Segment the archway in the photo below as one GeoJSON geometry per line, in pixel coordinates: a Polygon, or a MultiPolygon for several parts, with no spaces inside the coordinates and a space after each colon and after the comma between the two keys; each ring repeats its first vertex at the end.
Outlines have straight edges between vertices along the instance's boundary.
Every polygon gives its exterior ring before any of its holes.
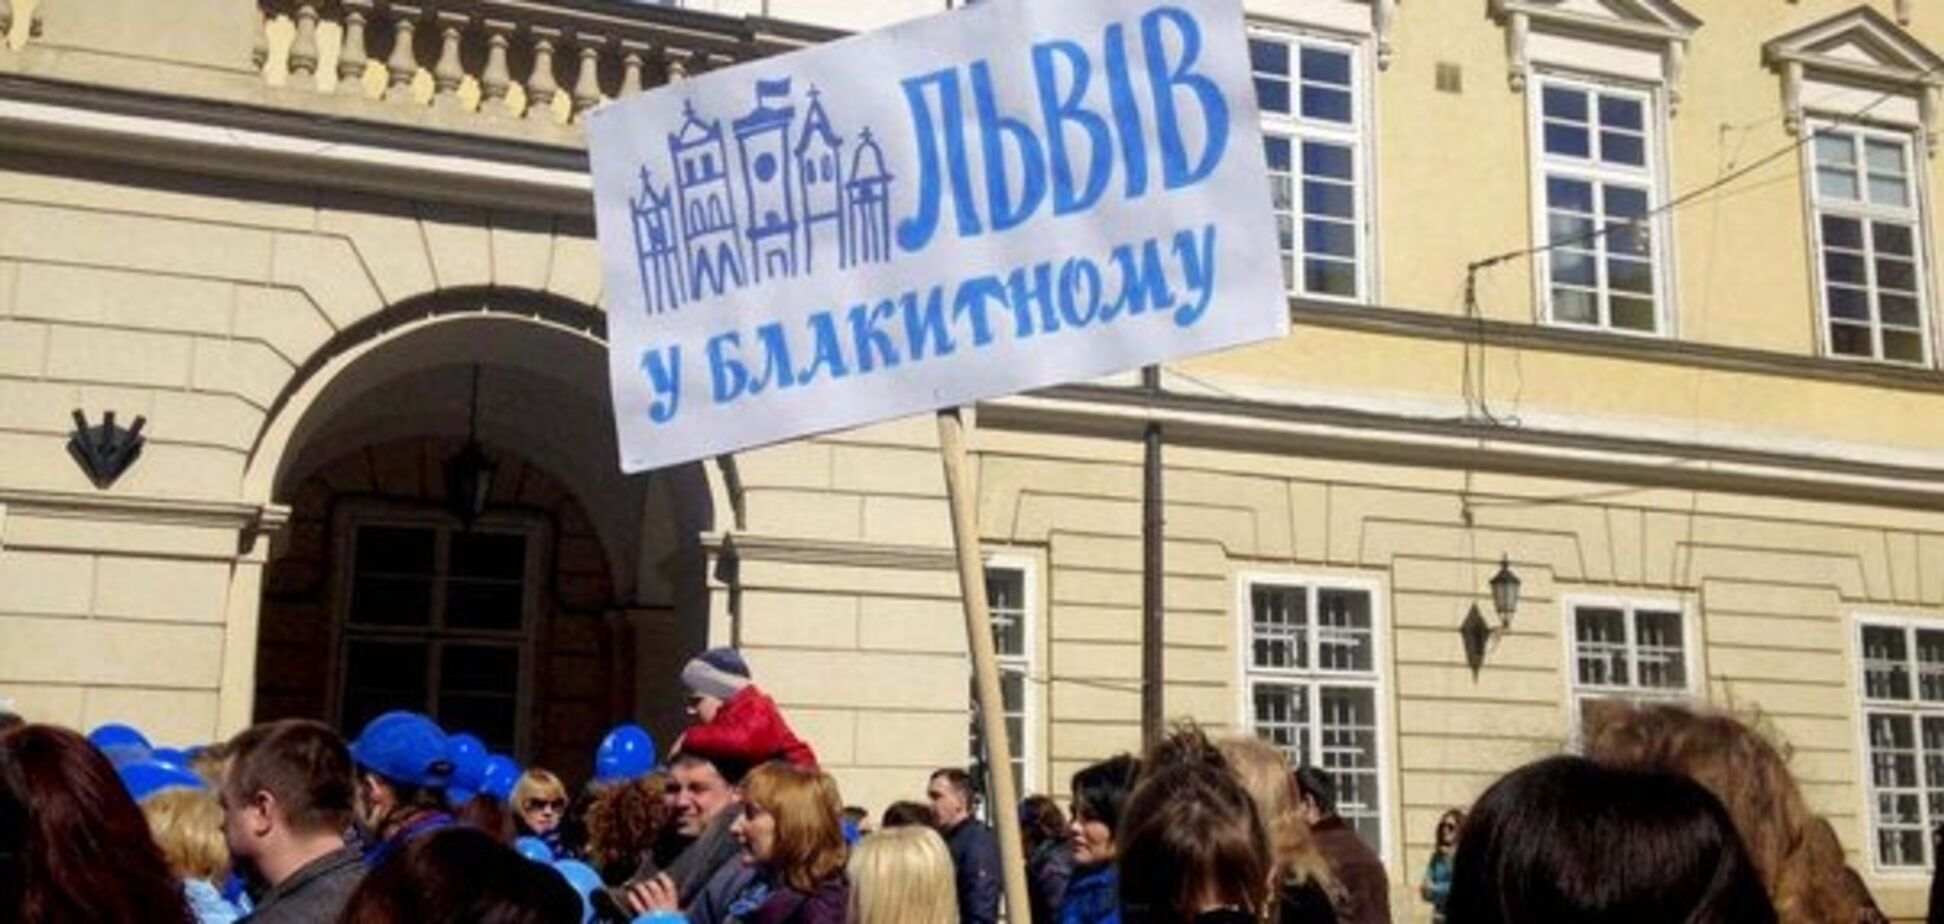
{"type": "Polygon", "coordinates": [[[619,474],[606,385],[606,354],[597,328],[561,323],[559,308],[537,313],[515,293],[473,293],[444,295],[399,307],[339,337],[287,391],[251,472],[291,516],[272,547],[261,600],[254,717],[310,716],[351,729],[385,708],[421,708],[523,758],[575,777],[585,774],[590,749],[609,724],[634,717],[659,726],[680,713],[669,665],[706,638],[706,580],[698,536],[711,527],[709,487],[699,467],[633,478],[619,474]],[[471,524],[453,511],[445,468],[474,435],[492,465],[484,512],[471,524]]]}

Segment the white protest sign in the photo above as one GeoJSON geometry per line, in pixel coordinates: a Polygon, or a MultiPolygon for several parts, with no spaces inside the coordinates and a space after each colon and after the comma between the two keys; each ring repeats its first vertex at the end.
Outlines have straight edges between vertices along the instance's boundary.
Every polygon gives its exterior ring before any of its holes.
{"type": "Polygon", "coordinates": [[[1071,2],[1000,0],[677,82],[594,110],[589,135],[622,467],[632,473],[813,433],[849,427],[1285,335],[1288,315],[1239,0],[1071,2]]]}

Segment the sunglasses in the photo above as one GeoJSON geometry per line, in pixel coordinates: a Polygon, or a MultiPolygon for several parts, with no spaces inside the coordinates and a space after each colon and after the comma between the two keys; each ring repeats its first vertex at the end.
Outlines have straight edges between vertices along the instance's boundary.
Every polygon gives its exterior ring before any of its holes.
{"type": "Polygon", "coordinates": [[[552,799],[535,798],[527,800],[524,804],[526,811],[540,811],[550,809],[557,812],[563,811],[567,804],[566,799],[552,799]]]}

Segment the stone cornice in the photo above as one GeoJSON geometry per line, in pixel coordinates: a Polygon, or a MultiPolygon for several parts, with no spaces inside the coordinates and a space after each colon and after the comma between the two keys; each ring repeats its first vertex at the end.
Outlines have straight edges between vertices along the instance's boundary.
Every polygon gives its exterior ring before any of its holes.
{"type": "Polygon", "coordinates": [[[281,505],[265,505],[234,501],[217,501],[106,493],[97,494],[0,488],[0,503],[12,517],[83,520],[91,522],[118,522],[232,529],[274,532],[287,522],[290,509],[281,505]]]}

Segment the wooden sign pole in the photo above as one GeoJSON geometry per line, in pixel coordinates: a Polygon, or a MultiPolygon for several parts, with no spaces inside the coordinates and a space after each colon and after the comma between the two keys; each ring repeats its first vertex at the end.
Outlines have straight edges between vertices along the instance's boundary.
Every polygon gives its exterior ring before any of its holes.
{"type": "Polygon", "coordinates": [[[1024,852],[1018,813],[1019,800],[1012,772],[1012,744],[1009,740],[988,605],[976,503],[972,488],[962,420],[957,407],[938,411],[939,442],[952,521],[968,641],[973,663],[976,695],[987,754],[991,796],[989,815],[995,824],[1002,860],[1007,920],[1013,924],[1031,924],[1031,914],[1025,874],[1024,852]]]}

